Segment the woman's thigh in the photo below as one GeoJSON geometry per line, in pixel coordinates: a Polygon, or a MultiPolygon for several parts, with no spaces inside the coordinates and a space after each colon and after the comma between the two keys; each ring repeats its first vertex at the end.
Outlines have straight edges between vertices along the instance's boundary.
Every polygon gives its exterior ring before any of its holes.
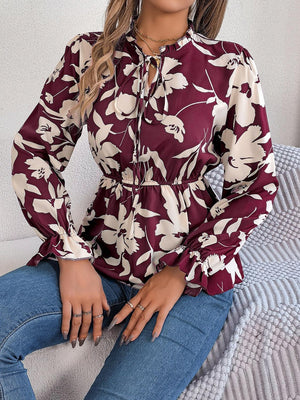
{"type": "Polygon", "coordinates": [[[61,309],[62,309],[58,284],[58,272],[55,261],[49,260],[42,260],[37,267],[32,267],[25,265],[0,276],[0,351],[3,355],[3,349],[7,347],[11,348],[12,356],[17,356],[23,359],[27,354],[40,348],[57,344],[64,341],[62,334],[59,335],[61,320],[61,309]]]}
{"type": "MultiPolygon", "coordinates": [[[[0,276],[0,399],[36,399],[22,361],[29,353],[42,348],[52,346],[64,342],[61,332],[62,314],[62,306],[59,285],[59,265],[56,260],[44,259],[35,267],[25,265],[0,276]]],[[[130,296],[131,288],[125,288],[113,280],[101,276],[104,290],[112,311],[109,317],[104,314],[103,326],[107,325],[119,309],[130,296]]],[[[91,323],[89,332],[93,328],[91,323]]]]}
{"type": "Polygon", "coordinates": [[[120,348],[119,341],[122,333],[86,396],[84,400],[94,400],[98,399],[105,400],[151,400],[155,399],[166,400],[175,400],[190,382],[203,363],[219,335],[227,316],[232,303],[233,289],[212,297],[203,291],[196,297],[184,295],[179,299],[170,312],[167,317],[160,335],[155,341],[151,343],[152,331],[155,325],[157,312],[147,324],[138,338],[127,345],[123,344],[120,348]]]}
{"type": "MultiPolygon", "coordinates": [[[[17,359],[24,359],[25,356],[35,350],[65,342],[61,332],[62,314],[62,305],[59,286],[59,263],[54,260],[46,259],[41,261],[38,265],[34,267],[25,265],[0,276],[0,361],[11,353],[11,364],[17,359]]],[[[126,301],[125,290],[117,282],[102,276],[103,290],[106,294],[108,302],[112,308],[112,312],[108,319],[104,312],[103,326],[107,326],[113,316],[126,301]]],[[[0,371],[3,366],[3,362],[0,362],[0,371]]],[[[89,332],[93,329],[91,324],[89,332]]]]}

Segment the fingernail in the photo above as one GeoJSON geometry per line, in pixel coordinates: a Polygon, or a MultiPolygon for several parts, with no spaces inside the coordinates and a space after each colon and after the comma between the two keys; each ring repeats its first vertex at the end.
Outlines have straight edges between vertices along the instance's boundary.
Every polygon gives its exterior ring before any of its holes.
{"type": "Polygon", "coordinates": [[[125,341],[125,345],[128,345],[131,341],[133,337],[133,335],[130,335],[128,339],[125,341]]]}
{"type": "Polygon", "coordinates": [[[152,337],[151,342],[155,342],[154,341],[158,336],[159,335],[155,332],[152,337]]]}
{"type": "Polygon", "coordinates": [[[76,345],[76,339],[71,342],[72,344],[73,349],[76,345]]]}
{"type": "Polygon", "coordinates": [[[126,339],[126,338],[127,337],[122,335],[120,342],[120,346],[122,346],[126,339]]]}
{"type": "Polygon", "coordinates": [[[114,317],[107,329],[110,330],[114,327],[117,322],[117,318],[115,317],[114,317]]]}
{"type": "Polygon", "coordinates": [[[97,336],[95,341],[94,344],[96,347],[98,345],[101,338],[101,336],[97,336]]]}
{"type": "Polygon", "coordinates": [[[107,316],[109,316],[111,311],[110,308],[107,312],[107,316]]]}
{"type": "Polygon", "coordinates": [[[68,337],[68,333],[67,332],[63,332],[64,341],[65,339],[66,341],[68,337]]]}
{"type": "Polygon", "coordinates": [[[79,339],[79,346],[82,346],[86,338],[82,339],[79,339]]]}

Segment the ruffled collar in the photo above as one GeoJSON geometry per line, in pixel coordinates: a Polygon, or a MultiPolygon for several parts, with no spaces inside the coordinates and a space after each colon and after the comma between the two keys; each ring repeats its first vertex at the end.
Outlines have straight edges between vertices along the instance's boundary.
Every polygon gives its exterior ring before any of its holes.
{"type": "MultiPolygon", "coordinates": [[[[188,27],[186,31],[182,37],[178,38],[178,40],[174,43],[161,46],[159,48],[161,55],[172,52],[173,51],[177,51],[184,46],[190,41],[193,36],[195,32],[193,22],[191,19],[188,19],[188,27]]],[[[141,48],[136,42],[136,36],[134,28],[134,24],[137,19],[137,17],[134,18],[132,18],[129,29],[127,31],[124,35],[124,36],[130,44],[131,43],[136,46],[136,47],[139,51],[143,53],[142,49],[141,48]]]]}

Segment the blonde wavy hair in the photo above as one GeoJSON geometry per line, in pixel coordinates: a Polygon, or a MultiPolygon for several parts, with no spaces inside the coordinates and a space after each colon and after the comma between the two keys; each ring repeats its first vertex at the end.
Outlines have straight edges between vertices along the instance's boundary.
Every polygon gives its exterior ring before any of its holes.
{"type": "MultiPolygon", "coordinates": [[[[72,108],[71,113],[80,107],[80,118],[83,122],[88,107],[96,100],[100,88],[105,82],[113,77],[115,72],[113,60],[115,49],[120,38],[129,29],[132,19],[140,14],[141,0],[110,0],[105,12],[105,22],[103,30],[92,48],[91,57],[91,64],[82,75],[79,82],[79,93],[76,106],[72,108]],[[109,75],[103,77],[103,72],[109,70],[109,75]]],[[[189,9],[189,18],[192,19],[195,30],[207,37],[213,39],[217,36],[222,24],[227,4],[227,0],[196,0],[189,9]]]]}

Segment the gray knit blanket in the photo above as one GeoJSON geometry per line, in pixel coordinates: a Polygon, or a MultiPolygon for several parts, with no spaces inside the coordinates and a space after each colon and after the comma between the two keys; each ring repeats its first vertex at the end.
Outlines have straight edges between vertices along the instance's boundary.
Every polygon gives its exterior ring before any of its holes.
{"type": "MultiPolygon", "coordinates": [[[[299,285],[300,247],[300,148],[273,143],[276,170],[280,185],[272,210],[264,222],[253,231],[239,252],[244,268],[245,277],[243,282],[235,286],[233,303],[219,337],[196,376],[178,399],[183,400],[300,400],[300,359],[299,302],[300,294],[299,285]]],[[[205,175],[220,198],[223,178],[223,166],[219,166],[205,175]]]]}

